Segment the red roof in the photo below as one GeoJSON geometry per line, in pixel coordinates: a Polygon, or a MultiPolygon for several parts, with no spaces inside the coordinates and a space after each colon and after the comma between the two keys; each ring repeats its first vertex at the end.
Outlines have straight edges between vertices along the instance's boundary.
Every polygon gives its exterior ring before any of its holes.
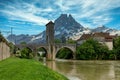
{"type": "Polygon", "coordinates": [[[93,34],[93,37],[104,37],[109,36],[109,33],[97,32],[93,34]]]}
{"type": "Polygon", "coordinates": [[[90,34],[84,34],[76,41],[82,40],[86,40],[90,38],[99,37],[104,37],[105,41],[110,42],[108,41],[113,41],[113,39],[117,36],[112,36],[108,34],[110,33],[97,32],[96,33],[90,34]]]}
{"type": "Polygon", "coordinates": [[[82,40],[86,40],[92,37],[91,34],[84,34],[76,41],[82,40]]]}

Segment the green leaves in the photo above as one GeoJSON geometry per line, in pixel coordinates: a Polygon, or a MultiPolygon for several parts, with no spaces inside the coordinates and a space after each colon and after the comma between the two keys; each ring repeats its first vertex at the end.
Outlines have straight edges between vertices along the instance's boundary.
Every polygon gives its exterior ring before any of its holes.
{"type": "Polygon", "coordinates": [[[26,59],[32,58],[33,54],[31,49],[27,48],[25,48],[21,50],[21,56],[19,57],[24,58],[28,58],[26,59]]]}
{"type": "Polygon", "coordinates": [[[61,41],[62,40],[58,39],[53,40],[56,42],[54,43],[61,43],[61,41]]]}
{"type": "Polygon", "coordinates": [[[63,48],[59,50],[56,56],[57,58],[64,59],[69,59],[73,58],[73,54],[71,53],[73,53],[70,49],[66,48],[63,48]]]}
{"type": "Polygon", "coordinates": [[[69,44],[75,44],[77,42],[71,39],[68,39],[66,42],[69,44]]]}
{"type": "Polygon", "coordinates": [[[120,61],[120,37],[116,37],[118,38],[115,38],[113,42],[114,44],[114,49],[113,50],[115,55],[115,59],[119,59],[120,61]]]}
{"type": "Polygon", "coordinates": [[[77,59],[89,60],[98,59],[103,59],[105,57],[105,53],[109,52],[108,51],[108,50],[107,46],[101,44],[97,41],[91,38],[92,39],[89,39],[77,48],[77,52],[76,50],[77,56],[76,55],[77,59]]]}

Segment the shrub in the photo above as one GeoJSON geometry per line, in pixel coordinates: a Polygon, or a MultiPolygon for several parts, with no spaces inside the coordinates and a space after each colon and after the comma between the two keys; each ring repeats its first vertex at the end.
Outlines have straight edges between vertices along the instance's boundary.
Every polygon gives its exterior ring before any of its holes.
{"type": "Polygon", "coordinates": [[[28,59],[33,58],[33,54],[32,50],[28,48],[25,48],[21,50],[21,54],[20,58],[27,58],[28,59]]]}
{"type": "Polygon", "coordinates": [[[106,55],[108,54],[108,47],[105,45],[101,44],[97,41],[93,39],[88,39],[88,40],[78,47],[77,48],[77,52],[76,50],[77,56],[76,55],[77,59],[78,59],[89,60],[87,59],[92,60],[97,59],[101,60],[102,59],[106,59],[106,55]]]}

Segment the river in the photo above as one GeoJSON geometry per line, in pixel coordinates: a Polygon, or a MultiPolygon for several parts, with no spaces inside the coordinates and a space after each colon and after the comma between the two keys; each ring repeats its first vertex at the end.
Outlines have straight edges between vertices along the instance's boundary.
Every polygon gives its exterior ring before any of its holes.
{"type": "Polygon", "coordinates": [[[58,60],[56,61],[47,61],[46,64],[48,67],[62,74],[67,77],[71,80],[120,80],[120,61],[87,61],[81,60],[83,61],[79,60],[81,61],[77,60],[79,61],[75,60],[58,60]]]}

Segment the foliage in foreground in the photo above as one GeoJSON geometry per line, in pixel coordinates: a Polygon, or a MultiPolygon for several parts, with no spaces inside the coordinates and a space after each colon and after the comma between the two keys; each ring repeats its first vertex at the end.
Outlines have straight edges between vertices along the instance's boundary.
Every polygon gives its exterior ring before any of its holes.
{"type": "Polygon", "coordinates": [[[43,65],[39,62],[33,60],[14,58],[8,58],[10,59],[5,59],[7,60],[0,61],[0,80],[68,80],[68,79],[61,75],[56,72],[55,72],[43,65]]]}
{"type": "Polygon", "coordinates": [[[33,52],[30,48],[26,47],[20,50],[17,50],[15,56],[16,54],[16,57],[28,59],[32,59],[34,57],[34,53],[33,52]]]}

